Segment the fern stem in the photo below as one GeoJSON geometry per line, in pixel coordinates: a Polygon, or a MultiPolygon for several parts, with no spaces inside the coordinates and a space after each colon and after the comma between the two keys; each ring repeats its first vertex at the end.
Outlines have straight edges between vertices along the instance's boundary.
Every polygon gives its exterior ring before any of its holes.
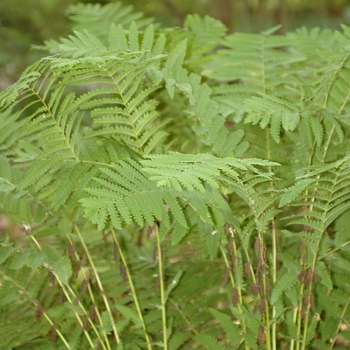
{"type": "MultiPolygon", "coordinates": [[[[275,220],[272,220],[272,224],[271,222],[272,228],[272,260],[273,258],[272,267],[272,281],[273,285],[275,285],[277,280],[277,232],[275,226],[275,220]]],[[[274,321],[273,322],[271,327],[272,329],[272,349],[275,350],[277,349],[277,331],[276,326],[277,328],[276,315],[276,308],[274,305],[272,308],[272,317],[274,321]]]]}
{"type": "MultiPolygon", "coordinates": [[[[58,328],[56,328],[55,331],[62,341],[66,347],[66,348],[70,350],[72,349],[68,342],[58,328]]],[[[51,326],[55,326],[54,322],[51,319],[47,314],[48,313],[44,312],[43,315],[48,322],[51,326]]]]}
{"type": "MultiPolygon", "coordinates": [[[[239,302],[237,306],[239,313],[241,317],[240,322],[241,322],[243,334],[246,335],[247,333],[247,329],[244,317],[244,314],[241,305],[243,305],[243,303],[241,289],[239,286],[236,286],[232,272],[232,268],[231,268],[225,252],[224,252],[222,246],[220,249],[225,262],[226,267],[229,268],[229,274],[232,287],[237,289],[238,291],[239,298],[239,302]]],[[[235,255],[236,253],[236,246],[233,240],[232,246],[233,244],[235,255]]],[[[249,347],[245,342],[245,349],[247,350],[251,349],[249,347]]]]}
{"type": "Polygon", "coordinates": [[[90,264],[94,272],[95,277],[99,288],[101,292],[104,303],[107,311],[110,318],[111,324],[116,342],[118,345],[120,342],[120,338],[113,319],[113,315],[108,301],[106,293],[104,289],[97,270],[87,247],[79,229],[75,224],[75,229],[82,244],[90,264]]]}
{"type": "Polygon", "coordinates": [[[152,349],[152,348],[149,336],[140,306],[133,281],[131,277],[130,271],[127,264],[123,251],[120,247],[115,231],[112,228],[112,233],[113,239],[118,249],[119,255],[125,268],[126,273],[131,291],[134,300],[135,306],[141,322],[142,323],[142,327],[147,345],[148,349],[152,349]]]}
{"type": "MultiPolygon", "coordinates": [[[[70,289],[68,285],[65,286],[56,274],[54,274],[55,278],[57,282],[61,288],[66,298],[70,304],[74,304],[74,302],[71,298],[66,289],[66,288],[69,290],[70,294],[74,296],[74,299],[76,299],[76,296],[74,292],[70,289]]],[[[73,311],[76,317],[80,327],[83,329],[84,334],[86,337],[91,347],[93,348],[94,346],[93,342],[89,334],[84,328],[84,323],[82,320],[80,315],[73,309],[75,311],[73,311]]],[[[40,251],[42,249],[40,244],[33,235],[30,235],[30,237],[36,245],[40,251]]],[[[78,303],[84,313],[87,318],[88,314],[82,304],[80,302],[78,303]]],[[[97,336],[99,336],[99,332],[96,332],[97,336]]],[[[91,320],[89,324],[92,324],[91,320]]]]}
{"type": "MultiPolygon", "coordinates": [[[[298,350],[300,349],[300,345],[301,331],[302,320],[303,306],[303,298],[305,286],[303,280],[300,284],[299,295],[298,305],[294,315],[294,320],[293,320],[297,325],[297,341],[293,340],[291,340],[290,346],[290,350],[293,350],[296,342],[296,349],[298,350]]],[[[306,268],[306,264],[304,260],[302,268],[304,271],[306,268]]],[[[304,254],[308,254],[305,250],[304,254]]],[[[302,248],[306,250],[306,248],[307,247],[302,248]]]]}
{"type": "MultiPolygon", "coordinates": [[[[98,330],[97,330],[94,324],[90,318],[89,317],[89,322],[90,324],[93,328],[100,341],[100,343],[103,347],[105,350],[106,348],[100,336],[100,332],[104,333],[103,334],[103,338],[105,339],[105,344],[107,345],[107,349],[110,350],[111,346],[110,347],[108,336],[105,330],[104,331],[104,326],[102,318],[99,310],[97,307],[95,308],[96,316],[101,327],[99,332],[98,330]]],[[[87,286],[89,294],[91,301],[94,305],[96,305],[95,298],[93,291],[92,291],[90,283],[88,283],[87,286]]],[[[88,280],[88,277],[85,272],[84,269],[80,270],[85,280],[88,280]]],[[[67,236],[68,240],[69,240],[70,244],[74,244],[68,234],[67,236]]],[[[78,261],[79,260],[79,256],[77,252],[75,252],[75,257],[78,261]]]]}
{"type": "MultiPolygon", "coordinates": [[[[306,349],[307,344],[307,340],[310,313],[311,303],[311,298],[313,286],[313,279],[312,277],[308,284],[307,289],[306,303],[304,324],[305,324],[304,328],[302,344],[302,349],[306,349]]],[[[320,245],[323,235],[326,229],[324,225],[326,221],[326,217],[331,197],[329,197],[325,208],[323,211],[322,227],[320,229],[318,233],[317,250],[313,257],[311,267],[308,268],[314,273],[318,259],[319,244],[320,245]]],[[[324,147],[322,158],[322,163],[324,163],[326,159],[326,155],[330,145],[331,139],[335,129],[334,125],[330,131],[330,132],[326,143],[324,147]]],[[[314,204],[316,200],[315,196],[311,199],[310,212],[314,211],[313,210],[314,204]]],[[[320,173],[317,177],[317,181],[315,185],[314,193],[317,193],[317,189],[319,185],[320,173]]],[[[336,182],[337,176],[334,180],[332,188],[330,189],[330,193],[334,193],[334,187],[336,182]]],[[[310,216],[306,217],[310,220],[310,216]]]]}
{"type": "MultiPolygon", "coordinates": [[[[271,336],[270,317],[269,304],[268,297],[267,276],[267,272],[263,270],[262,273],[263,289],[263,293],[262,297],[265,305],[265,316],[266,332],[265,330],[266,338],[266,345],[268,350],[271,350],[271,336]]],[[[263,250],[264,243],[263,238],[263,234],[261,230],[258,234],[259,243],[260,247],[260,257],[262,264],[266,264],[266,260],[265,253],[263,250]]]]}
{"type": "MultiPolygon", "coordinates": [[[[271,222],[272,232],[272,281],[273,287],[276,283],[277,279],[277,246],[278,240],[275,220],[274,217],[271,222]]],[[[272,350],[277,350],[277,332],[276,311],[276,307],[272,305],[272,319],[274,320],[271,326],[272,338],[272,350]]],[[[267,160],[272,160],[271,151],[271,138],[270,127],[268,130],[266,127],[266,134],[267,146],[266,144],[267,152],[267,160]]],[[[274,195],[274,181],[270,181],[271,197],[275,196],[274,195]]],[[[268,170],[271,174],[272,168],[269,164],[268,170]]]]}
{"type": "MultiPolygon", "coordinates": [[[[81,302],[82,301],[78,301],[78,304],[85,316],[89,322],[90,325],[98,339],[103,349],[107,350],[111,349],[107,338],[107,348],[103,341],[101,337],[99,329],[98,331],[94,323],[89,316],[88,312],[87,311],[81,302]]],[[[67,285],[67,288],[72,295],[73,295],[76,300],[77,298],[77,297],[72,289],[67,285]]],[[[89,337],[90,340],[90,336],[86,330],[84,329],[84,333],[89,337]]],[[[84,328],[84,327],[83,323],[81,321],[81,327],[84,328]]],[[[94,347],[94,346],[91,340],[91,346],[94,347]]]]}
{"type": "MultiPolygon", "coordinates": [[[[264,300],[266,312],[265,319],[266,328],[265,326],[266,340],[266,349],[271,350],[271,337],[270,324],[269,309],[269,305],[268,300],[266,294],[267,286],[265,273],[262,273],[263,283],[263,292],[265,296],[259,291],[257,297],[258,301],[264,300]]],[[[246,258],[248,262],[251,261],[251,260],[247,246],[245,244],[242,233],[238,230],[237,229],[238,236],[240,239],[242,243],[243,251],[245,252],[246,258]]],[[[257,282],[256,276],[252,264],[249,263],[249,268],[253,283],[256,284],[257,282]]],[[[261,247],[262,247],[262,242],[259,237],[260,237],[260,231],[258,236],[261,247]]],[[[260,253],[263,253],[261,252],[262,248],[260,248],[260,253]]]]}
{"type": "MultiPolygon", "coordinates": [[[[307,296],[305,312],[304,325],[303,335],[302,344],[302,350],[305,350],[307,345],[307,339],[309,323],[310,316],[310,312],[311,300],[310,300],[313,286],[311,281],[307,289],[307,296]]],[[[317,258],[317,254],[314,255],[313,264],[313,268],[316,264],[317,258]]]]}
{"type": "Polygon", "coordinates": [[[163,339],[163,346],[164,350],[168,349],[167,331],[166,310],[165,301],[164,282],[163,263],[163,259],[161,245],[158,226],[157,224],[154,225],[155,229],[157,244],[158,261],[159,273],[159,281],[160,291],[161,305],[162,317],[163,339]]]}
{"type": "MultiPolygon", "coordinates": [[[[267,278],[265,268],[261,271],[263,286],[263,292],[258,291],[258,300],[260,303],[263,299],[265,310],[265,326],[266,344],[267,350],[271,350],[271,335],[269,303],[267,289],[267,278]]],[[[266,256],[266,252],[263,247],[265,246],[263,238],[264,227],[256,227],[257,231],[258,231],[259,255],[258,259],[260,260],[261,264],[267,267],[266,256]]],[[[258,218],[260,215],[264,215],[263,211],[259,215],[255,206],[255,200],[251,199],[251,196],[248,192],[241,179],[236,179],[240,182],[246,193],[246,198],[248,199],[251,210],[255,218],[255,222],[258,223],[258,218]]],[[[249,254],[248,250],[245,244],[242,234],[237,230],[242,243],[245,254],[248,262],[251,260],[249,254]]],[[[249,267],[254,284],[256,284],[256,277],[253,268],[251,264],[249,264],[249,267]]],[[[261,219],[260,221],[260,225],[263,226],[261,219]]]]}
{"type": "MultiPolygon", "coordinates": [[[[25,291],[23,294],[27,295],[31,303],[38,307],[38,302],[26,289],[26,288],[21,285],[16,281],[12,279],[11,278],[11,282],[18,287],[21,291],[25,291]]],[[[55,331],[62,341],[66,347],[66,348],[70,350],[72,349],[68,342],[64,336],[58,328],[55,328],[55,331]]],[[[42,314],[51,326],[55,326],[55,324],[48,314],[44,311],[46,310],[42,310],[42,314]]]]}

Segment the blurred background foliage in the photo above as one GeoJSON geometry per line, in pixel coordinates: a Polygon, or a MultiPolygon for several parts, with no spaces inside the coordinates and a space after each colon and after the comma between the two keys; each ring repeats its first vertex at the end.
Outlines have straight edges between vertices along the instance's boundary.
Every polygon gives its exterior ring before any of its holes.
{"type": "MultiPolygon", "coordinates": [[[[181,25],[189,13],[197,13],[203,16],[207,14],[219,19],[227,26],[229,31],[260,32],[281,23],[280,34],[293,30],[298,27],[316,27],[338,29],[341,23],[350,25],[350,0],[209,0],[198,0],[194,1],[182,0],[123,0],[123,5],[133,5],[135,10],[143,12],[146,16],[154,18],[158,22],[165,26],[172,26],[181,25]]],[[[104,4],[114,1],[102,0],[97,1],[88,0],[0,0],[0,90],[16,81],[24,68],[40,57],[44,53],[30,48],[34,45],[39,45],[48,39],[57,39],[68,34],[72,28],[67,13],[69,6],[79,2],[104,4]]]]}

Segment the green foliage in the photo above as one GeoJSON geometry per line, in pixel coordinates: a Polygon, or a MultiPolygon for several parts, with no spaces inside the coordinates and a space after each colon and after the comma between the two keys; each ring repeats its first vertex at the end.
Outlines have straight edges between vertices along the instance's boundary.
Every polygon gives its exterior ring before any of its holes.
{"type": "Polygon", "coordinates": [[[259,34],[225,34],[225,26],[210,17],[189,16],[183,28],[161,28],[117,3],[104,6],[79,4],[68,10],[77,25],[70,37],[46,43],[45,47],[51,54],[28,67],[16,83],[0,93],[0,212],[17,225],[0,235],[0,347],[6,349],[179,349],[318,349],[347,348],[349,313],[350,226],[349,97],[349,55],[350,29],[345,26],[341,32],[302,29],[284,36],[273,35],[275,29],[259,34]]]}

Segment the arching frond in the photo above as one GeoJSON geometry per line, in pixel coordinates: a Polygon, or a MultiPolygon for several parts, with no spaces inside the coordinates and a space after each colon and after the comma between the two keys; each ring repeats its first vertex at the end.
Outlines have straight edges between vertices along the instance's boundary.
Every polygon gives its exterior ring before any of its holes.
{"type": "Polygon", "coordinates": [[[170,219],[169,215],[170,212],[177,223],[186,228],[187,224],[182,210],[177,199],[170,191],[159,190],[156,185],[149,180],[146,176],[142,174],[140,165],[134,161],[130,161],[130,163],[123,162],[111,169],[100,169],[107,176],[103,178],[95,178],[95,181],[101,186],[97,187],[87,188],[86,192],[93,196],[91,196],[80,200],[85,209],[85,216],[98,225],[100,229],[106,226],[107,217],[113,226],[119,229],[126,224],[127,225],[134,221],[141,227],[147,222],[151,227],[156,220],[162,221],[166,227],[170,228],[170,219]],[[169,213],[165,210],[167,205],[169,209],[169,213]]]}
{"type": "Polygon", "coordinates": [[[239,173],[250,171],[254,172],[256,177],[267,177],[270,175],[259,171],[256,165],[261,166],[268,166],[279,165],[276,163],[255,159],[247,159],[243,160],[236,158],[218,158],[209,154],[193,155],[187,155],[179,153],[171,153],[167,155],[153,155],[146,157],[150,159],[141,162],[145,167],[144,171],[152,175],[149,179],[157,181],[157,185],[161,187],[173,187],[180,191],[184,188],[189,191],[197,190],[202,192],[206,191],[202,183],[207,183],[215,188],[219,188],[218,180],[226,178],[237,178],[239,173]]]}
{"type": "MultiPolygon", "coordinates": [[[[70,5],[68,8],[67,13],[70,19],[73,23],[73,30],[77,32],[79,37],[85,35],[78,32],[83,32],[89,27],[87,35],[102,41],[103,45],[107,46],[110,29],[111,25],[116,26],[120,25],[125,28],[129,27],[132,22],[135,22],[139,29],[143,29],[153,21],[153,19],[144,17],[142,13],[133,11],[133,6],[123,6],[121,2],[116,2],[103,5],[99,4],[85,4],[81,3],[70,5]]],[[[50,40],[45,41],[45,44],[36,48],[47,51],[52,54],[62,51],[62,45],[68,44],[70,40],[78,43],[79,39],[71,36],[70,39],[50,40]]]]}

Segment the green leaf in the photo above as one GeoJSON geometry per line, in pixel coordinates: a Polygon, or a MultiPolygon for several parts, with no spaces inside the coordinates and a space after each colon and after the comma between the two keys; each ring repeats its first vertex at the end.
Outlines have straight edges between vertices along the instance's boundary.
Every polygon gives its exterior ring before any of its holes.
{"type": "Polygon", "coordinates": [[[44,267],[54,274],[57,279],[61,281],[61,283],[66,284],[72,275],[72,268],[70,259],[66,256],[60,256],[55,249],[48,245],[44,245],[42,248],[43,253],[45,254],[45,258],[43,263],[44,267]]]}
{"type": "Polygon", "coordinates": [[[311,320],[311,321],[308,326],[306,340],[305,345],[308,346],[314,337],[316,328],[318,323],[318,315],[314,315],[311,320]]]}
{"type": "Polygon", "coordinates": [[[131,308],[120,304],[116,304],[115,306],[118,311],[122,313],[123,316],[131,320],[135,323],[137,324],[140,323],[140,319],[136,311],[132,309],[131,308]]]}
{"type": "Polygon", "coordinates": [[[217,310],[213,309],[210,309],[211,314],[215,317],[216,321],[217,319],[224,330],[226,334],[226,337],[229,339],[231,348],[232,347],[237,346],[240,342],[241,336],[239,327],[235,324],[234,323],[232,318],[226,314],[217,310]]]}
{"type": "Polygon", "coordinates": [[[288,271],[287,273],[283,273],[283,275],[278,278],[277,281],[272,290],[270,301],[272,305],[275,304],[285,291],[288,290],[294,286],[298,281],[298,274],[293,271],[288,271]]]}
{"type": "Polygon", "coordinates": [[[146,29],[143,36],[142,47],[142,49],[147,50],[152,50],[154,39],[154,28],[153,23],[146,28],[146,29]]]}
{"type": "Polygon", "coordinates": [[[113,22],[111,25],[109,39],[110,50],[121,51],[127,51],[128,49],[128,45],[126,37],[124,31],[123,27],[119,24],[117,27],[113,22]]]}
{"type": "Polygon", "coordinates": [[[129,48],[131,51],[138,51],[139,49],[139,37],[138,30],[137,26],[135,22],[132,22],[130,25],[129,30],[129,34],[128,38],[129,48]]]}
{"type": "Polygon", "coordinates": [[[322,143],[324,131],[323,132],[323,127],[321,122],[317,117],[311,116],[310,118],[311,126],[314,136],[318,146],[320,146],[322,143]]]}
{"type": "Polygon", "coordinates": [[[333,284],[329,274],[329,272],[326,266],[323,261],[318,261],[316,267],[316,274],[320,277],[321,283],[325,286],[330,289],[333,289],[333,284]]]}
{"type": "Polygon", "coordinates": [[[305,179],[297,181],[297,183],[285,190],[284,189],[284,193],[281,197],[279,204],[279,208],[280,208],[292,202],[306,187],[314,181],[313,179],[305,179]]]}
{"type": "Polygon", "coordinates": [[[194,337],[194,340],[202,344],[208,348],[208,349],[215,350],[225,350],[225,347],[221,344],[215,339],[209,335],[207,334],[199,334],[194,337]]]}
{"type": "Polygon", "coordinates": [[[175,287],[179,284],[181,277],[183,273],[183,271],[179,271],[174,278],[173,277],[165,292],[165,302],[166,302],[170,294],[175,287]]]}
{"type": "Polygon", "coordinates": [[[169,350],[178,350],[181,346],[183,344],[190,338],[190,335],[185,333],[178,332],[176,333],[171,335],[169,342],[169,350]]]}
{"type": "Polygon", "coordinates": [[[4,263],[12,253],[16,250],[12,245],[13,244],[7,244],[1,243],[0,246],[0,264],[4,263]]]}
{"type": "Polygon", "coordinates": [[[179,243],[183,237],[187,234],[188,230],[187,228],[181,225],[176,225],[173,231],[172,232],[172,245],[175,245],[179,243]]]}
{"type": "Polygon", "coordinates": [[[206,239],[206,244],[209,255],[211,260],[213,260],[215,257],[218,251],[218,249],[220,242],[220,238],[221,234],[216,230],[213,231],[207,234],[206,239]]]}

